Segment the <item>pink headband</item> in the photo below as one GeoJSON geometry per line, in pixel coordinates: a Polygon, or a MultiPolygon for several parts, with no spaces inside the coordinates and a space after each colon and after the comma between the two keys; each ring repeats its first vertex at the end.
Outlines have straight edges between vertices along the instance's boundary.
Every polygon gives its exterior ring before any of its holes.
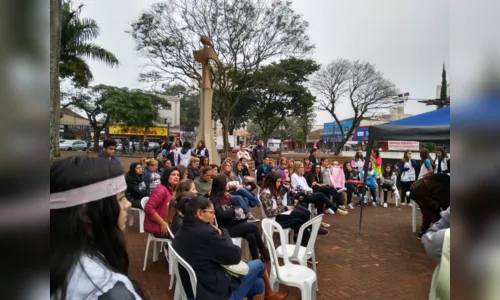
{"type": "Polygon", "coordinates": [[[71,207],[87,203],[111,196],[117,195],[119,193],[126,190],[127,188],[125,177],[122,175],[117,177],[98,182],[81,187],[58,193],[50,194],[50,209],[58,209],[71,207]]]}

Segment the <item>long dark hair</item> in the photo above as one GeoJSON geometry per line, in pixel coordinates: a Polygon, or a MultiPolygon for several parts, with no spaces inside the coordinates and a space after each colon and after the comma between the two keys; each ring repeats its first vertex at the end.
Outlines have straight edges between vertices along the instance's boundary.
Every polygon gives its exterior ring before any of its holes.
{"type": "Polygon", "coordinates": [[[420,151],[420,157],[423,164],[426,159],[428,159],[432,162],[429,152],[429,150],[425,148],[422,148],[420,151]]]}
{"type": "MultiPolygon", "coordinates": [[[[170,167],[165,169],[160,179],[161,184],[165,186],[166,187],[170,187],[170,183],[168,181],[170,176],[173,171],[178,171],[180,172],[177,167],[170,167]]],[[[182,179],[182,174],[180,174],[180,179],[181,177],[182,179]]]]}
{"type": "Polygon", "coordinates": [[[276,182],[278,179],[282,179],[282,175],[275,171],[272,171],[266,175],[264,181],[260,190],[269,189],[271,193],[271,196],[275,198],[279,198],[280,197],[280,193],[279,189],[276,188],[276,182]]]}
{"type": "MultiPolygon", "coordinates": [[[[50,210],[50,246],[51,250],[50,267],[50,295],[56,299],[66,299],[69,279],[74,268],[79,262],[82,255],[87,255],[98,261],[112,271],[128,276],[129,259],[125,244],[124,234],[117,224],[121,209],[115,194],[108,197],[87,203],[66,208],[50,210]]],[[[50,166],[50,194],[67,191],[123,175],[123,170],[120,165],[112,164],[108,159],[83,156],[75,156],[56,161],[50,166]]],[[[143,295],[140,289],[135,289],[138,294],[143,295]]],[[[95,285],[97,291],[99,285],[95,285]]]]}
{"type": "Polygon", "coordinates": [[[181,192],[177,193],[176,191],[176,197],[169,204],[167,222],[172,225],[175,214],[179,212],[184,215],[184,208],[186,203],[192,198],[196,196],[194,193],[188,192],[181,192]]]}
{"type": "Polygon", "coordinates": [[[177,185],[176,184],[175,191],[176,193],[180,193],[187,192],[191,189],[191,185],[193,182],[192,180],[188,179],[181,179],[177,185]]]}
{"type": "Polygon", "coordinates": [[[135,169],[137,166],[138,165],[142,165],[142,164],[138,162],[134,162],[130,164],[129,170],[127,174],[130,176],[137,176],[141,177],[143,176],[142,174],[140,175],[136,173],[135,169]]]}
{"type": "Polygon", "coordinates": [[[198,141],[197,147],[198,149],[202,149],[206,147],[204,141],[200,140],[201,141],[198,141]],[[200,142],[202,144],[200,148],[198,145],[200,142]]]}
{"type": "Polygon", "coordinates": [[[384,178],[390,178],[392,176],[393,170],[393,166],[389,163],[384,166],[383,174],[382,172],[382,174],[384,178]],[[388,172],[386,171],[387,167],[390,167],[390,171],[388,172]]]}
{"type": "Polygon", "coordinates": [[[211,192],[210,196],[210,200],[214,203],[215,206],[220,206],[222,201],[225,197],[225,195],[227,187],[227,178],[225,174],[219,174],[213,179],[211,192]]]}

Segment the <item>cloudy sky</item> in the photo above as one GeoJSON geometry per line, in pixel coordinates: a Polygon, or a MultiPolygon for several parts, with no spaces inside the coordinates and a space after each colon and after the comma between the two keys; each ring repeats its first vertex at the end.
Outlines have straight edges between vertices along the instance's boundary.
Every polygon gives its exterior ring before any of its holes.
{"type": "MultiPolygon", "coordinates": [[[[436,87],[440,82],[443,61],[450,70],[449,1],[419,0],[349,0],[293,0],[293,6],[310,24],[309,33],[316,48],[313,59],[322,64],[326,64],[336,58],[358,59],[372,62],[389,79],[393,81],[401,92],[409,92],[411,98],[432,98],[436,96],[436,87]]],[[[139,16],[140,12],[148,8],[156,1],[148,0],[81,0],[86,6],[83,10],[83,15],[95,19],[101,28],[101,34],[96,43],[113,52],[121,62],[121,67],[113,69],[96,62],[89,62],[95,78],[94,84],[100,83],[133,88],[142,86],[137,80],[144,61],[134,52],[134,41],[125,31],[130,29],[130,24],[139,16]]],[[[415,101],[408,101],[405,107],[405,113],[417,114],[433,109],[415,101]]],[[[349,104],[345,103],[339,112],[341,118],[352,117],[349,104]]],[[[318,124],[334,120],[327,113],[319,112],[318,124]]]]}

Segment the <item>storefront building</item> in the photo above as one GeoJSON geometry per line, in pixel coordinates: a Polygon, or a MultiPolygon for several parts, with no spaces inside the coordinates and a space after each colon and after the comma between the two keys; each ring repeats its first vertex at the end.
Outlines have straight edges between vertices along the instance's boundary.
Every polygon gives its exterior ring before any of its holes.
{"type": "Polygon", "coordinates": [[[163,142],[167,141],[168,137],[172,140],[181,138],[180,132],[170,132],[170,136],[167,127],[152,127],[148,128],[147,133],[145,128],[141,127],[130,127],[119,125],[109,125],[107,132],[108,136],[116,140],[121,140],[126,138],[132,141],[143,141],[146,132],[146,140],[153,142],[163,142]]]}

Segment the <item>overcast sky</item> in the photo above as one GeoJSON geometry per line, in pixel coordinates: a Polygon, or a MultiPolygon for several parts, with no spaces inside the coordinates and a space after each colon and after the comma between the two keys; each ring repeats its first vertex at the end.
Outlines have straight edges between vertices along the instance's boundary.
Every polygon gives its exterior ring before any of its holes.
{"type": "MultiPolygon", "coordinates": [[[[434,98],[436,94],[436,87],[441,81],[441,73],[443,61],[450,70],[449,1],[421,0],[352,0],[348,1],[332,0],[293,0],[293,8],[310,23],[309,34],[316,48],[312,58],[323,65],[337,58],[358,59],[371,62],[392,81],[401,92],[409,92],[411,98],[434,98]]],[[[131,36],[125,32],[140,13],[156,1],[148,0],[82,0],[86,6],[83,10],[83,15],[95,19],[101,28],[101,34],[95,42],[114,53],[121,62],[121,67],[113,69],[102,64],[90,61],[90,66],[95,78],[93,84],[103,84],[130,87],[144,87],[137,80],[139,74],[142,70],[141,65],[145,62],[134,52],[134,42],[131,36]]],[[[415,101],[408,101],[405,107],[405,113],[416,114],[433,109],[415,101]]],[[[345,102],[339,112],[341,118],[352,117],[349,104],[345,102]]],[[[333,121],[328,113],[318,112],[317,124],[333,121]]]]}

